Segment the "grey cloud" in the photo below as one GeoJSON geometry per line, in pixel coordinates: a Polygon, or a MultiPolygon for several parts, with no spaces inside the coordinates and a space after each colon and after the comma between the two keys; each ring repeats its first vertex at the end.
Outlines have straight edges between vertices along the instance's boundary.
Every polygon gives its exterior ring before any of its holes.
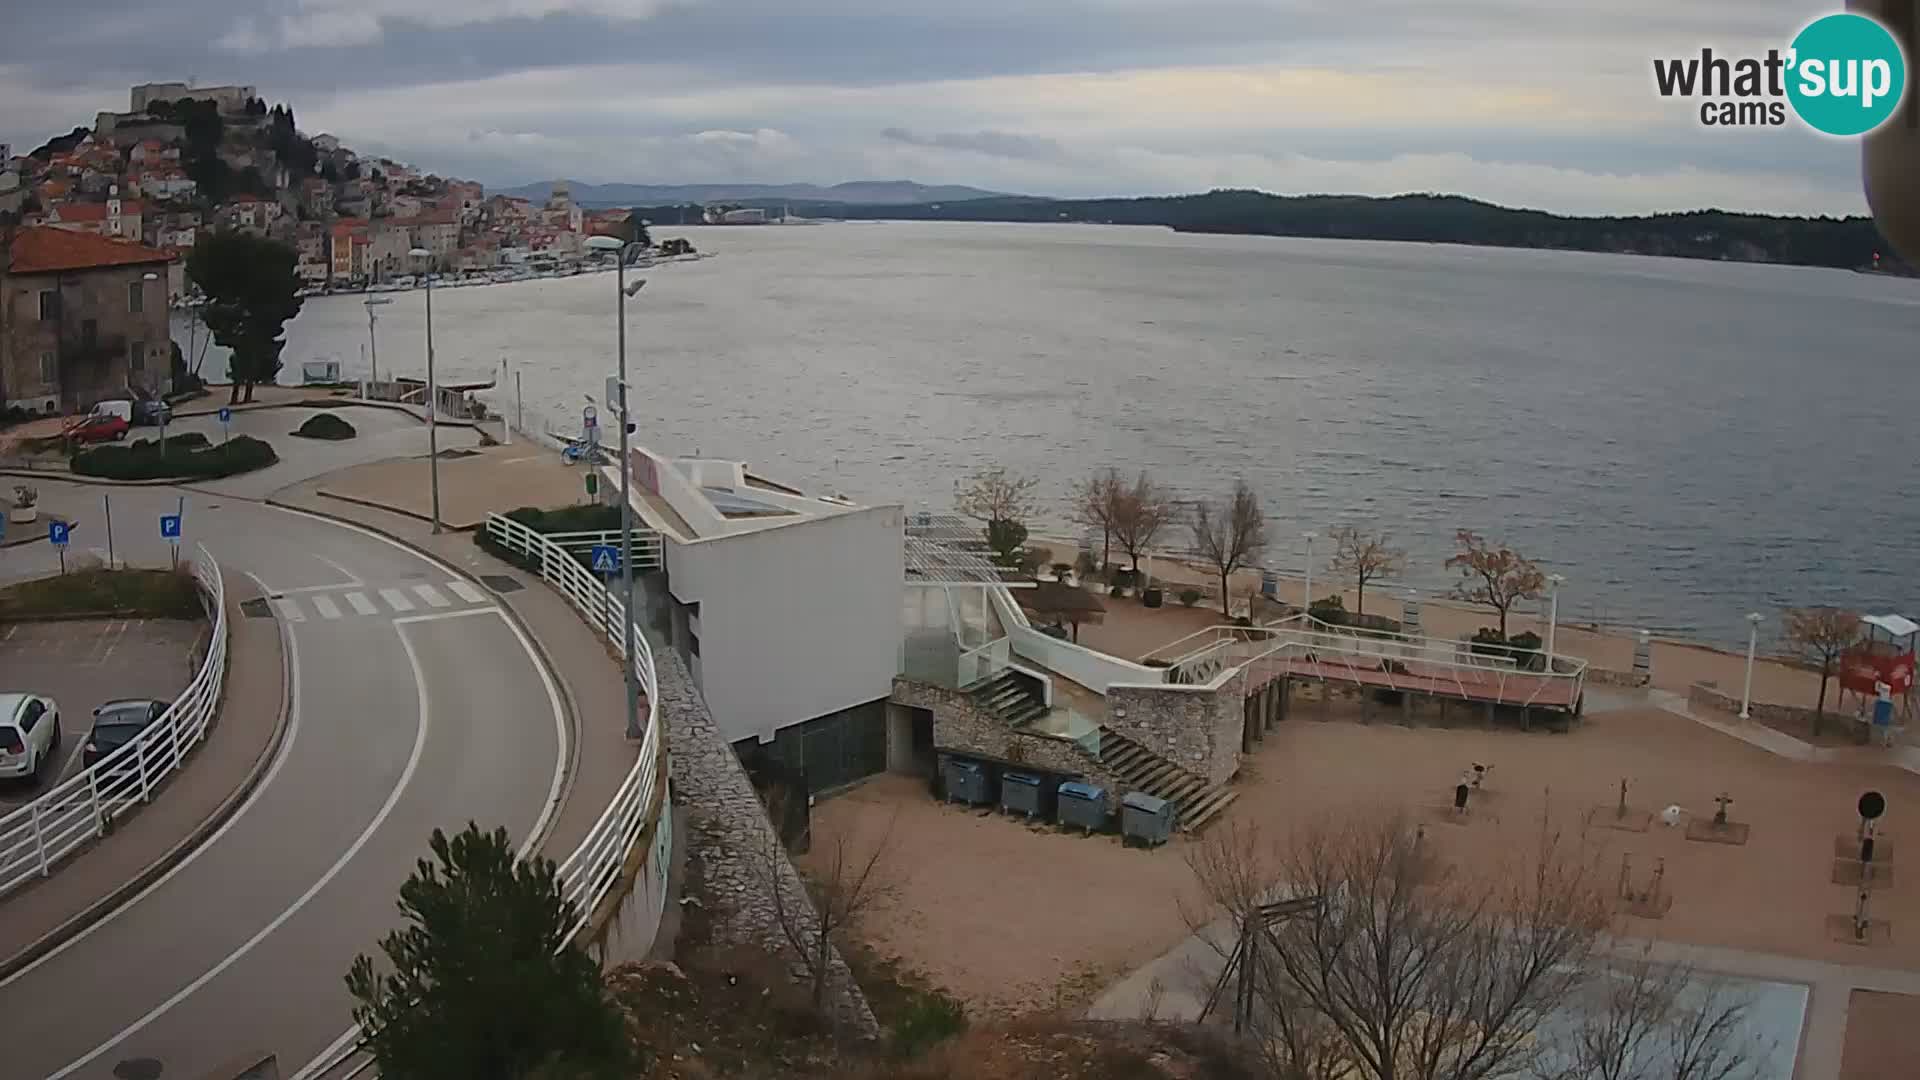
{"type": "Polygon", "coordinates": [[[962,151],[1019,160],[1061,160],[1067,157],[1066,149],[1055,139],[995,131],[981,131],[970,133],[947,133],[919,134],[904,128],[888,127],[881,131],[882,138],[894,142],[923,147],[962,151]]]}

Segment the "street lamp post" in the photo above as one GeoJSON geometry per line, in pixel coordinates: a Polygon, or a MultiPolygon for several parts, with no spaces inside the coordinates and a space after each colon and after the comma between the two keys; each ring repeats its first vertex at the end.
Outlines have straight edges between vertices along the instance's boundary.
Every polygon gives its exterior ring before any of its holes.
{"type": "Polygon", "coordinates": [[[382,297],[367,298],[363,303],[367,312],[369,331],[369,352],[371,363],[370,386],[377,386],[378,380],[377,353],[377,343],[375,333],[376,307],[391,304],[392,300],[382,297]]]}
{"type": "Polygon", "coordinates": [[[1317,535],[1315,531],[1307,531],[1302,534],[1305,540],[1306,548],[1306,563],[1302,611],[1307,611],[1311,609],[1312,596],[1313,559],[1312,550],[1313,542],[1317,535]]]}
{"type": "Polygon", "coordinates": [[[641,739],[645,734],[639,723],[637,671],[634,658],[633,557],[633,509],[631,488],[629,395],[626,358],[625,301],[645,287],[646,279],[639,279],[629,288],[624,280],[624,268],[630,251],[643,245],[626,243],[614,237],[596,236],[587,240],[588,248],[614,252],[616,263],[617,367],[617,409],[620,427],[619,463],[621,504],[621,558],[623,629],[626,683],[627,735],[628,739],[641,739]]]}
{"type": "Polygon", "coordinates": [[[1742,707],[1739,717],[1743,719],[1749,719],[1753,670],[1757,644],[1757,630],[1764,617],[1758,613],[1750,613],[1746,617],[1750,625],[1749,646],[1747,652],[1742,707]]]}
{"type": "MultiPolygon", "coordinates": [[[[167,448],[167,432],[168,410],[165,392],[161,391],[159,407],[155,412],[160,428],[160,456],[165,459],[167,448]]],[[[159,280],[159,274],[152,272],[146,272],[141,275],[142,306],[144,310],[146,284],[159,280]]],[[[144,367],[146,357],[142,356],[138,358],[144,367]]],[[[172,378],[170,369],[166,379],[172,378]]]]}
{"type": "Polygon", "coordinates": [[[1549,574],[1547,579],[1550,587],[1550,611],[1548,631],[1545,644],[1547,673],[1551,675],[1554,671],[1555,642],[1557,623],[1558,588],[1566,580],[1561,574],[1549,574]]]}
{"type": "Polygon", "coordinates": [[[427,414],[429,429],[429,450],[431,505],[431,531],[436,534],[442,532],[437,464],[437,390],[435,379],[431,300],[432,292],[431,259],[433,254],[425,248],[410,249],[409,255],[425,264],[423,278],[425,283],[427,414]]]}

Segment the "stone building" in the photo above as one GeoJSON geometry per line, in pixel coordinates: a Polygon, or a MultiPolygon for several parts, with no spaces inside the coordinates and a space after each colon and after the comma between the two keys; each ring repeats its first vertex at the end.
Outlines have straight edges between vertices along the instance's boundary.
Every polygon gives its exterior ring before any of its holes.
{"type": "Polygon", "coordinates": [[[174,257],[167,252],[88,232],[52,227],[20,227],[0,251],[0,404],[48,413],[82,411],[100,400],[129,396],[134,389],[158,393],[170,387],[167,274],[174,257]]]}

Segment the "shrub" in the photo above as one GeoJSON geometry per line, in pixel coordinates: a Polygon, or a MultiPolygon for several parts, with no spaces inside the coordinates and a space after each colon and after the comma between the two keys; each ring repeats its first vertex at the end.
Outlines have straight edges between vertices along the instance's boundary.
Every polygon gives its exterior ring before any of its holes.
{"type": "Polygon", "coordinates": [[[1113,584],[1109,590],[1109,596],[1113,598],[1118,598],[1124,596],[1124,590],[1122,586],[1118,584],[1113,584]]]}
{"type": "Polygon", "coordinates": [[[1342,596],[1335,594],[1310,602],[1307,612],[1311,617],[1329,625],[1340,626],[1345,625],[1349,620],[1342,596]]]}
{"type": "Polygon", "coordinates": [[[1471,651],[1476,654],[1494,656],[1509,655],[1506,645],[1506,639],[1494,627],[1482,627],[1474,633],[1471,639],[1471,651]]]}
{"type": "Polygon", "coordinates": [[[181,570],[112,570],[93,568],[28,581],[0,590],[0,613],[15,617],[37,617],[115,612],[123,615],[156,618],[199,618],[205,616],[200,594],[191,573],[181,570]]]}
{"type": "MultiPolygon", "coordinates": [[[[170,454],[182,449],[200,449],[210,445],[210,441],[205,434],[198,432],[187,432],[179,435],[169,436],[167,440],[168,450],[170,454]]],[[[130,445],[135,447],[150,446],[157,452],[159,440],[155,437],[136,440],[130,445]]]]}
{"type": "Polygon", "coordinates": [[[216,479],[256,470],[276,463],[279,458],[269,443],[247,436],[238,436],[225,443],[214,446],[181,445],[170,439],[164,455],[157,443],[146,440],[127,446],[98,446],[77,453],[72,460],[72,469],[75,474],[120,480],[184,479],[216,479]]]}
{"type": "Polygon", "coordinates": [[[357,432],[349,422],[332,413],[322,412],[311,416],[291,433],[298,437],[339,441],[354,438],[357,432]]]}
{"type": "Polygon", "coordinates": [[[968,1023],[963,1003],[936,992],[916,992],[892,1030],[893,1050],[901,1056],[911,1058],[920,1056],[933,1046],[966,1030],[968,1023]]]}
{"type": "Polygon", "coordinates": [[[1084,582],[1092,578],[1097,567],[1094,559],[1090,552],[1082,551],[1077,556],[1073,568],[1079,579],[1084,582]]]}
{"type": "Polygon", "coordinates": [[[1197,589],[1189,587],[1181,591],[1178,597],[1182,604],[1188,607],[1194,607],[1204,595],[1197,589]]]}
{"type": "Polygon", "coordinates": [[[537,532],[548,533],[610,531],[621,529],[622,513],[619,507],[593,503],[574,505],[552,509],[524,507],[510,511],[505,516],[537,532]]]}

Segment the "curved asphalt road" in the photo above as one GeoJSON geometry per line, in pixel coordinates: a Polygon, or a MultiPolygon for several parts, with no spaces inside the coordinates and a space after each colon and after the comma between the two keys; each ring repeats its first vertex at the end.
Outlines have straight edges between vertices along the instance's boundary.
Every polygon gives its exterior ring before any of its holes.
{"type": "MultiPolygon", "coordinates": [[[[158,1059],[169,1077],[199,1078],[244,1052],[274,1052],[288,1077],[324,1051],[352,1022],[342,977],[352,959],[398,922],[394,899],[434,827],[505,826],[520,844],[539,832],[560,792],[566,732],[557,686],[524,639],[477,584],[370,532],[248,502],[188,493],[186,550],[202,540],[219,561],[230,586],[250,574],[275,595],[292,669],[293,708],[284,745],[254,794],[207,844],[112,916],[0,985],[0,1021],[7,1035],[0,1073],[10,1077],[112,1077],[117,1063],[136,1058],[158,1059]]],[[[171,489],[115,489],[116,554],[142,564],[165,556],[156,520],[181,494],[171,489]]],[[[43,483],[42,506],[81,517],[76,550],[102,542],[86,525],[101,489],[43,483]]]]}

